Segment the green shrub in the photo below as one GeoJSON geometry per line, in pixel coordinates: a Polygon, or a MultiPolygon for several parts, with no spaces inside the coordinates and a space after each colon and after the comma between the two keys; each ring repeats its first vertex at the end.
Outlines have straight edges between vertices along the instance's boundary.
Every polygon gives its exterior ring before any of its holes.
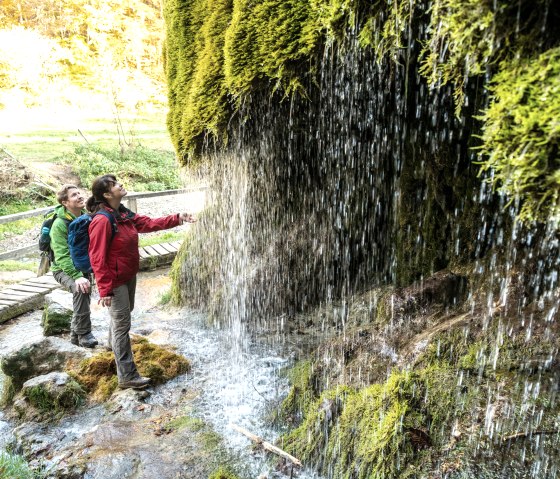
{"type": "Polygon", "coordinates": [[[181,187],[178,168],[172,152],[150,149],[142,146],[138,146],[124,150],[103,148],[92,145],[78,145],[70,156],[70,161],[74,170],[79,176],[83,185],[89,187],[95,178],[104,174],[115,174],[119,180],[124,183],[126,187],[134,191],[156,191],[174,189],[181,187]]]}

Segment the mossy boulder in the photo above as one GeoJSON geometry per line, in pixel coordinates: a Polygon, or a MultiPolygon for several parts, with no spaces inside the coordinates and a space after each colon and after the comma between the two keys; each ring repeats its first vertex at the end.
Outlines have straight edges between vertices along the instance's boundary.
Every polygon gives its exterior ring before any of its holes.
{"type": "Polygon", "coordinates": [[[12,385],[16,392],[20,390],[24,382],[31,378],[62,369],[69,363],[74,362],[78,362],[91,356],[91,352],[83,348],[73,345],[68,341],[55,337],[49,337],[22,345],[22,347],[2,357],[0,362],[0,366],[4,374],[9,377],[12,385]]]}
{"type": "Polygon", "coordinates": [[[21,393],[29,402],[33,406],[42,412],[50,412],[74,409],[83,403],[86,394],[79,384],[74,380],[65,372],[53,372],[48,374],[40,376],[30,379],[23,384],[21,393]]]}
{"type": "MultiPolygon", "coordinates": [[[[132,348],[136,365],[140,374],[151,378],[154,385],[161,384],[179,375],[190,371],[190,362],[182,356],[174,352],[149,342],[146,338],[136,336],[132,337],[132,348]]],[[[113,352],[103,352],[83,361],[78,365],[69,369],[69,373],[89,392],[94,399],[102,401],[108,399],[117,387],[118,383],[116,365],[113,352]]]]}
{"type": "Polygon", "coordinates": [[[44,336],[50,336],[70,332],[70,327],[73,314],[72,301],[72,294],[60,290],[56,290],[52,293],[45,295],[45,304],[43,312],[41,324],[43,328],[44,336]]]}

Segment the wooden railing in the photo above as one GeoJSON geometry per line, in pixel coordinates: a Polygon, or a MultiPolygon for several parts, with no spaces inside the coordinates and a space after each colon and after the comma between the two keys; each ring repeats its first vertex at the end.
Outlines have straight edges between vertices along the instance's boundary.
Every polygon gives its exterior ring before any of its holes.
{"type": "MultiPolygon", "coordinates": [[[[209,186],[202,185],[200,186],[192,187],[181,189],[160,191],[156,192],[147,192],[129,193],[124,199],[127,207],[133,211],[137,211],[137,200],[141,199],[172,195],[176,195],[206,190],[209,186]]],[[[3,224],[43,215],[52,209],[53,205],[48,207],[40,208],[10,215],[0,216],[0,224],[3,224]]],[[[6,252],[0,252],[0,260],[16,259],[28,256],[36,252],[38,257],[38,245],[34,244],[6,252]]]]}

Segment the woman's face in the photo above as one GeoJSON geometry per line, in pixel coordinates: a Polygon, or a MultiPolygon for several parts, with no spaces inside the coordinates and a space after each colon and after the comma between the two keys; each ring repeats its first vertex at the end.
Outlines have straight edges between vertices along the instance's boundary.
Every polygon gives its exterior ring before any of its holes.
{"type": "Polygon", "coordinates": [[[110,194],[112,198],[119,199],[119,200],[128,194],[126,190],[120,182],[116,181],[117,182],[113,182],[111,187],[108,193],[110,194]]]}

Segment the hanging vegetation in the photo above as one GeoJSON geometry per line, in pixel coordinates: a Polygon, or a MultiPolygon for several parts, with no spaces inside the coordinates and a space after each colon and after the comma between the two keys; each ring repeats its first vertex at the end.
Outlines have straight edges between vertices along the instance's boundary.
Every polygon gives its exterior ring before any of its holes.
{"type": "MultiPolygon", "coordinates": [[[[374,5],[357,0],[332,0],[328,2],[292,0],[288,2],[269,0],[255,4],[247,0],[198,0],[189,3],[175,0],[165,3],[165,18],[167,23],[166,70],[169,88],[170,110],[168,124],[175,147],[185,163],[198,159],[206,139],[210,138],[222,145],[227,143],[227,122],[253,89],[279,90],[287,94],[307,95],[305,78],[317,73],[321,45],[340,40],[348,30],[357,30],[363,48],[373,48],[380,61],[385,57],[397,63],[409,61],[405,39],[414,22],[421,20],[427,27],[427,39],[418,57],[419,70],[434,89],[450,83],[454,88],[456,114],[460,115],[466,100],[465,91],[470,78],[481,76],[491,77],[503,61],[511,62],[516,58],[529,58],[560,42],[560,33],[554,23],[560,13],[546,0],[539,0],[538,10],[528,0],[514,3],[471,0],[439,0],[430,5],[419,1],[378,2],[374,5]]],[[[492,177],[495,184],[507,184],[504,191],[528,198],[521,218],[543,218],[549,214],[554,194],[538,194],[536,188],[511,188],[529,169],[510,160],[508,168],[499,168],[499,173],[492,177]]],[[[483,149],[483,170],[496,167],[496,157],[510,150],[505,138],[487,133],[497,127],[489,122],[496,112],[497,105],[483,116],[486,123],[483,149]]],[[[495,77],[493,90],[496,94],[507,89],[507,72],[495,77]]],[[[542,113],[538,102],[528,102],[525,108],[533,116],[542,113]]],[[[558,168],[557,162],[550,158],[546,162],[549,169],[547,177],[553,178],[558,168]]],[[[558,96],[557,89],[549,88],[547,96],[553,103],[558,96]]],[[[548,61],[557,61],[557,56],[549,55],[548,61]]]]}
{"type": "Polygon", "coordinates": [[[482,169],[494,171],[492,181],[513,198],[521,197],[525,199],[520,214],[521,218],[527,220],[544,220],[560,217],[560,48],[555,48],[544,53],[535,59],[513,60],[504,64],[499,73],[495,76],[491,88],[493,100],[483,116],[484,121],[482,155],[482,169]]]}

